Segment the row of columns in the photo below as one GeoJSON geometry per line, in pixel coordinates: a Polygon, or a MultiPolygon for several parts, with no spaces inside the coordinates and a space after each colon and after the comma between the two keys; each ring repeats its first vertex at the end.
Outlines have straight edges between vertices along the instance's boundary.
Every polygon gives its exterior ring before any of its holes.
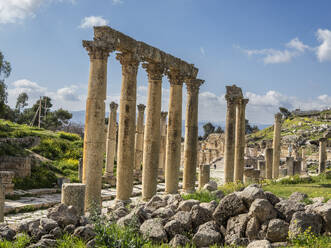
{"type": "MultiPolygon", "coordinates": [[[[158,168],[165,167],[166,193],[178,193],[178,188],[181,146],[182,98],[182,87],[185,79],[188,92],[186,114],[184,155],[186,159],[184,163],[184,189],[188,191],[194,190],[195,178],[195,173],[197,165],[197,157],[198,121],[197,117],[198,109],[198,97],[199,87],[204,80],[192,79],[187,79],[177,70],[173,69],[166,71],[162,64],[150,62],[143,65],[148,75],[148,94],[145,126],[143,131],[143,119],[145,107],[141,105],[138,106],[138,118],[136,126],[136,80],[140,59],[132,52],[123,52],[116,56],[122,66],[122,84],[119,108],[119,122],[118,126],[116,196],[117,200],[129,200],[133,187],[133,172],[140,170],[141,163],[143,164],[142,179],[142,196],[144,200],[150,199],[156,192],[158,168]],[[161,122],[161,100],[162,78],[165,73],[167,74],[170,82],[170,96],[166,142],[161,142],[161,132],[164,136],[165,117],[163,113],[164,121],[161,122]],[[160,145],[165,146],[165,159],[160,157],[160,145]]],[[[88,50],[90,58],[90,67],[89,88],[86,109],[83,166],[83,183],[86,184],[85,203],[86,209],[94,205],[101,206],[101,183],[103,159],[103,155],[101,147],[103,142],[103,131],[100,127],[104,125],[107,73],[107,58],[112,49],[99,47],[93,43],[83,43],[84,47],[88,50]]],[[[113,172],[116,147],[116,116],[117,104],[112,104],[110,110],[107,140],[106,176],[112,176],[113,172]]]]}

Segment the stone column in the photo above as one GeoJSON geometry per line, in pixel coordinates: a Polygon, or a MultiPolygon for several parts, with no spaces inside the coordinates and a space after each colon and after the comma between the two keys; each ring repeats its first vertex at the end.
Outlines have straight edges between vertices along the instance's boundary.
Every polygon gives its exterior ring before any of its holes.
{"type": "Polygon", "coordinates": [[[287,175],[292,176],[294,175],[294,158],[292,157],[286,157],[286,163],[287,171],[287,175]]]}
{"type": "Polygon", "coordinates": [[[306,156],[305,152],[306,153],[305,147],[302,147],[301,154],[302,161],[301,162],[301,169],[303,172],[307,172],[306,156]]]}
{"type": "Polygon", "coordinates": [[[272,179],[272,174],[273,158],[273,148],[266,148],[265,153],[266,169],[266,174],[265,172],[266,179],[272,179]]]}
{"type": "Polygon", "coordinates": [[[111,102],[110,105],[110,110],[108,122],[107,138],[106,145],[106,160],[105,177],[111,177],[113,176],[116,147],[116,133],[117,125],[116,121],[117,117],[117,110],[118,106],[115,102],[111,102]]]}
{"type": "Polygon", "coordinates": [[[143,157],[144,136],[144,113],[146,106],[143,104],[139,104],[138,106],[137,104],[138,110],[137,122],[136,126],[135,143],[135,165],[134,169],[136,174],[139,175],[141,175],[141,168],[143,157]]]}
{"type": "Polygon", "coordinates": [[[0,222],[4,222],[4,216],[5,200],[5,190],[4,186],[2,182],[2,180],[0,177],[0,222]]]}
{"type": "Polygon", "coordinates": [[[234,176],[234,180],[243,182],[244,163],[245,149],[245,137],[246,125],[245,112],[246,104],[248,103],[248,99],[240,99],[238,102],[236,114],[236,130],[235,143],[235,147],[234,176]]]}
{"type": "Polygon", "coordinates": [[[181,156],[181,137],[182,115],[182,94],[183,78],[177,70],[171,70],[168,74],[170,85],[170,95],[168,117],[167,137],[166,154],[166,160],[165,183],[165,192],[169,194],[174,194],[178,192],[179,175],[181,156]]]}
{"type": "Polygon", "coordinates": [[[319,141],[319,165],[318,172],[319,174],[325,172],[326,166],[327,155],[326,150],[327,138],[320,138],[319,141]]]}
{"type": "Polygon", "coordinates": [[[280,155],[280,150],[281,132],[281,123],[282,115],[279,113],[278,112],[275,116],[274,130],[273,143],[273,163],[272,178],[278,178],[279,176],[280,155]]]}
{"type": "Polygon", "coordinates": [[[110,50],[108,47],[97,46],[94,42],[87,41],[83,41],[83,45],[87,50],[90,57],[90,71],[88,85],[88,93],[86,103],[85,128],[84,139],[83,162],[83,175],[82,180],[85,185],[86,183],[85,202],[85,206],[86,210],[92,206],[101,207],[101,191],[102,181],[103,155],[104,133],[105,111],[106,88],[107,82],[107,62],[110,50]]]}
{"type": "Polygon", "coordinates": [[[164,67],[157,63],[147,63],[143,65],[146,70],[148,74],[148,96],[147,100],[146,121],[144,135],[144,144],[143,163],[142,186],[142,199],[146,201],[153,197],[156,193],[157,186],[158,170],[159,163],[160,141],[160,129],[161,107],[162,75],[163,77],[164,67]]]}
{"type": "Polygon", "coordinates": [[[184,191],[187,193],[193,193],[195,190],[196,173],[197,167],[197,163],[198,155],[197,157],[198,139],[198,102],[199,86],[205,81],[198,79],[191,79],[186,81],[187,91],[186,114],[185,123],[184,158],[183,186],[184,191]]]}
{"type": "Polygon", "coordinates": [[[139,62],[138,58],[132,53],[122,53],[117,55],[117,58],[120,62],[122,66],[122,84],[120,102],[119,124],[118,135],[117,169],[116,200],[128,201],[132,193],[133,185],[134,154],[134,150],[136,109],[136,80],[139,62]]]}
{"type": "Polygon", "coordinates": [[[77,183],[64,183],[62,186],[61,199],[61,203],[62,203],[67,206],[73,206],[77,211],[79,215],[84,215],[84,202],[85,188],[86,190],[85,184],[77,183]]]}
{"type": "Polygon", "coordinates": [[[199,178],[199,189],[202,189],[206,183],[207,184],[210,180],[210,165],[208,164],[202,164],[204,165],[200,165],[199,178]]]}
{"type": "Polygon", "coordinates": [[[159,175],[165,176],[164,175],[165,171],[166,145],[167,126],[166,117],[167,119],[168,112],[161,112],[160,127],[161,138],[160,143],[159,163],[159,175]]]}
{"type": "Polygon", "coordinates": [[[227,94],[225,97],[227,101],[226,123],[225,132],[225,146],[224,161],[224,165],[225,183],[229,182],[233,182],[234,178],[234,167],[235,135],[236,112],[236,105],[237,99],[227,94]]]}

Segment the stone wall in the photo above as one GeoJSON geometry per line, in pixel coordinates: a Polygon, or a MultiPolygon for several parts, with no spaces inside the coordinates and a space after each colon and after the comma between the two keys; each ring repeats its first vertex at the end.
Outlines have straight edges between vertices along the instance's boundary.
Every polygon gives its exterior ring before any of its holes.
{"type": "Polygon", "coordinates": [[[13,171],[17,177],[26,177],[31,175],[31,158],[29,157],[19,157],[5,156],[1,156],[0,159],[0,171],[13,171]]]}

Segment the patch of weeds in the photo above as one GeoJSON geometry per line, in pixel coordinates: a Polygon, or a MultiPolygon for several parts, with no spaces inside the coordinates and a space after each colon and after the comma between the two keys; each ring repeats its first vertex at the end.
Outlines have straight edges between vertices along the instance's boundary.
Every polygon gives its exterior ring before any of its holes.
{"type": "Polygon", "coordinates": [[[199,200],[201,202],[210,202],[214,200],[218,202],[219,202],[219,199],[212,193],[206,190],[202,190],[194,193],[188,194],[182,194],[182,198],[185,200],[193,199],[195,200],[199,200]]]}
{"type": "Polygon", "coordinates": [[[246,187],[248,185],[241,183],[243,182],[237,181],[239,182],[233,182],[227,183],[217,188],[223,191],[226,195],[232,193],[236,191],[239,191],[246,187]]]}
{"type": "Polygon", "coordinates": [[[23,248],[28,246],[31,240],[31,239],[28,234],[24,234],[20,236],[16,239],[16,240],[12,242],[5,240],[0,240],[0,248],[23,248]]]}
{"type": "Polygon", "coordinates": [[[77,134],[69,133],[61,131],[59,132],[58,133],[60,138],[65,139],[71,141],[76,141],[81,140],[80,136],[77,134]]]}
{"type": "Polygon", "coordinates": [[[73,248],[71,247],[80,248],[86,248],[86,245],[83,240],[80,239],[71,235],[67,234],[65,234],[61,239],[57,240],[57,247],[60,248],[73,248]]]}
{"type": "Polygon", "coordinates": [[[310,227],[303,232],[297,235],[293,238],[289,240],[289,241],[291,245],[290,247],[296,248],[307,247],[322,248],[326,248],[331,247],[331,236],[317,236],[311,231],[311,227],[310,227]]]}

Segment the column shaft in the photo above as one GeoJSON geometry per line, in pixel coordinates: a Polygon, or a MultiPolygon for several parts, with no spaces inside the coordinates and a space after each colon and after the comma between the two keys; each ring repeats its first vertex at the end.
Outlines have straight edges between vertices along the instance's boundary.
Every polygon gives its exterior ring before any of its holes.
{"type": "Polygon", "coordinates": [[[266,168],[266,172],[265,175],[266,179],[272,179],[272,174],[273,158],[273,148],[266,148],[265,153],[266,168]]]}
{"type": "Polygon", "coordinates": [[[143,159],[143,155],[144,137],[144,117],[145,105],[141,104],[139,104],[138,107],[138,112],[136,128],[135,141],[135,166],[134,168],[137,174],[139,175],[141,171],[141,167],[143,159]]]}
{"type": "Polygon", "coordinates": [[[319,174],[325,172],[326,167],[326,163],[327,157],[326,148],[327,138],[320,138],[319,141],[319,165],[318,172],[319,174]]]}
{"type": "Polygon", "coordinates": [[[144,145],[143,164],[142,187],[142,196],[143,200],[148,200],[156,194],[158,173],[159,158],[160,144],[160,128],[161,106],[162,75],[164,70],[161,65],[152,63],[147,63],[149,64],[144,64],[144,68],[146,68],[148,75],[148,94],[146,116],[146,121],[144,135],[144,145]]]}
{"type": "Polygon", "coordinates": [[[118,106],[119,105],[114,102],[113,101],[110,105],[110,110],[108,122],[108,127],[106,145],[106,160],[105,177],[109,177],[113,176],[116,147],[116,133],[117,125],[116,121],[117,117],[117,110],[118,106]]]}
{"type": "Polygon", "coordinates": [[[132,193],[133,185],[134,152],[135,127],[136,111],[136,79],[139,62],[133,53],[124,53],[116,55],[122,65],[122,85],[120,101],[119,126],[118,133],[118,141],[117,164],[117,176],[116,199],[119,200],[129,200],[132,193]]]}
{"type": "Polygon", "coordinates": [[[279,176],[280,155],[280,149],[281,131],[281,121],[282,115],[279,113],[275,115],[274,131],[273,144],[273,165],[272,178],[278,178],[279,176]]]}
{"type": "Polygon", "coordinates": [[[167,126],[166,118],[168,113],[166,112],[161,112],[160,129],[161,138],[160,143],[159,162],[159,171],[162,176],[164,176],[165,171],[166,145],[167,126]]]}

